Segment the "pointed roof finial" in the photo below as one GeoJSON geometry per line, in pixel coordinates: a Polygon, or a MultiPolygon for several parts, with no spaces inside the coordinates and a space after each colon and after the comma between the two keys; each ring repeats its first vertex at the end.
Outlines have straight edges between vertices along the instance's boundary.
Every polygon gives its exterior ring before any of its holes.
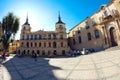
{"type": "Polygon", "coordinates": [[[28,14],[27,12],[26,23],[25,21],[24,25],[30,25],[28,21],[28,14]]]}
{"type": "Polygon", "coordinates": [[[59,21],[61,21],[60,10],[59,12],[59,18],[58,16],[59,21]]]}
{"type": "Polygon", "coordinates": [[[58,22],[56,24],[60,23],[64,24],[66,24],[62,22],[60,14],[60,10],[58,13],[59,14],[58,17],[58,22]]]}

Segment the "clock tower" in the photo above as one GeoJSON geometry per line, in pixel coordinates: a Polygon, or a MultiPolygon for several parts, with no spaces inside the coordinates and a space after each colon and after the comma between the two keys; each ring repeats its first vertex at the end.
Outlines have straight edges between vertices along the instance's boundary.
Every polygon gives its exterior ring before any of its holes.
{"type": "Polygon", "coordinates": [[[22,26],[21,32],[20,39],[25,39],[26,38],[26,34],[29,34],[31,32],[31,28],[29,22],[28,21],[28,17],[27,15],[26,21],[22,26]]]}
{"type": "Polygon", "coordinates": [[[62,23],[61,17],[59,12],[58,21],[58,23],[57,21],[55,25],[56,31],[56,32],[65,33],[66,33],[65,23],[63,21],[62,23]]]}

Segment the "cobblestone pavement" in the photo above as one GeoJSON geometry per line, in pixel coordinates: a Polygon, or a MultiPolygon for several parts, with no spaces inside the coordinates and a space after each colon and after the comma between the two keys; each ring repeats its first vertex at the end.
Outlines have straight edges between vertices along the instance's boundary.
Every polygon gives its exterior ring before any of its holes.
{"type": "Polygon", "coordinates": [[[35,62],[34,59],[29,57],[17,58],[19,57],[8,57],[6,62],[5,63],[1,65],[0,70],[0,79],[3,80],[120,80],[120,50],[117,50],[113,51],[108,51],[95,53],[87,55],[84,55],[76,57],[62,58],[38,58],[37,62],[36,60],[35,62]]]}

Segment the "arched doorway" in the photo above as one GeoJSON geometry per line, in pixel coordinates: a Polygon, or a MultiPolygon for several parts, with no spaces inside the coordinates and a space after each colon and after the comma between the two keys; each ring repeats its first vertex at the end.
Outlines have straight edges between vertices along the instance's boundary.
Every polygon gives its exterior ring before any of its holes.
{"type": "Polygon", "coordinates": [[[111,42],[111,46],[117,46],[118,45],[117,42],[117,38],[115,29],[113,28],[114,27],[110,28],[110,36],[111,42]]]}
{"type": "Polygon", "coordinates": [[[65,50],[62,50],[62,55],[65,55],[65,50]]]}
{"type": "Polygon", "coordinates": [[[57,51],[55,49],[53,52],[54,55],[57,55],[57,51]]]}
{"type": "Polygon", "coordinates": [[[27,50],[27,51],[28,56],[30,51],[28,50],[27,50]]]}
{"type": "Polygon", "coordinates": [[[40,56],[40,52],[41,51],[37,50],[37,55],[40,56]]]}

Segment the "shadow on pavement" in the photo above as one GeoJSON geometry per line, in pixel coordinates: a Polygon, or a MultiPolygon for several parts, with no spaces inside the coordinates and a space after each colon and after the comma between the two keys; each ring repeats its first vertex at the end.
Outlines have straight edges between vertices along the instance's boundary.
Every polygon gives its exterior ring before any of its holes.
{"type": "Polygon", "coordinates": [[[49,63],[49,59],[45,58],[37,58],[37,60],[36,62],[33,58],[29,57],[19,57],[15,56],[13,57],[8,60],[3,64],[4,67],[3,72],[4,70],[3,75],[4,80],[57,80],[61,78],[56,77],[54,71],[55,70],[61,70],[61,68],[54,66],[49,63]]]}

